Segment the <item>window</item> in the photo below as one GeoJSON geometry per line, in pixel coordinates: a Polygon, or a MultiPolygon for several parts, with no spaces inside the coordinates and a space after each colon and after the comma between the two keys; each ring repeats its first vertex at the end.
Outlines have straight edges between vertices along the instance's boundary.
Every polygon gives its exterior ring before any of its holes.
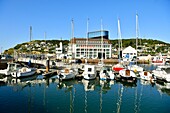
{"type": "Polygon", "coordinates": [[[92,70],[92,68],[88,68],[88,72],[91,72],[92,70]]]}

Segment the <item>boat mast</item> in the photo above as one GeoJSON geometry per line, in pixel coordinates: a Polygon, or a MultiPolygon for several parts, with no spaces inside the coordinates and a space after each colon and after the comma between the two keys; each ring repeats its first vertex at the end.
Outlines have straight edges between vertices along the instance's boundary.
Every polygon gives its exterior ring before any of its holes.
{"type": "Polygon", "coordinates": [[[30,56],[31,54],[31,45],[32,33],[32,26],[30,26],[30,56]]]}
{"type": "Polygon", "coordinates": [[[138,34],[139,36],[138,27],[138,14],[136,14],[136,51],[138,47],[138,34]]]}
{"type": "Polygon", "coordinates": [[[71,22],[72,28],[72,34],[71,45],[71,49],[72,59],[74,55],[73,52],[73,47],[74,35],[74,21],[73,18],[71,22]]]}
{"type": "Polygon", "coordinates": [[[119,62],[120,60],[120,53],[122,50],[122,40],[121,36],[120,23],[120,19],[118,17],[118,42],[119,50],[118,48],[119,54],[118,52],[119,56],[119,62]]]}
{"type": "MultiPolygon", "coordinates": [[[[138,14],[136,14],[136,50],[138,54],[137,48],[138,50],[138,39],[139,35],[138,24],[138,14]]],[[[137,63],[137,58],[136,59],[136,65],[137,63]]],[[[137,54],[135,55],[137,56],[137,54]]]]}
{"type": "Polygon", "coordinates": [[[102,19],[101,20],[101,45],[102,51],[101,62],[103,66],[103,32],[102,34],[103,30],[102,19]]]}
{"type": "MultiPolygon", "coordinates": [[[[45,48],[47,49],[47,45],[46,36],[46,32],[44,32],[45,44],[45,48]]],[[[45,56],[47,59],[47,52],[45,52],[45,56]]],[[[46,50],[46,51],[47,51],[48,50],[46,50]]]]}
{"type": "Polygon", "coordinates": [[[89,21],[89,17],[87,20],[87,30],[86,43],[86,62],[87,64],[88,54],[89,56],[88,50],[88,46],[87,48],[88,44],[88,39],[89,35],[88,37],[89,32],[88,34],[89,21]]]}

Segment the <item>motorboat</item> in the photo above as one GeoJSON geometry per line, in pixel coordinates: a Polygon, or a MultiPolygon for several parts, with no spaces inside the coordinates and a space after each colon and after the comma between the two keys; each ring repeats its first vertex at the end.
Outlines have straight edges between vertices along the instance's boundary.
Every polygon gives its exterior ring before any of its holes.
{"type": "Polygon", "coordinates": [[[156,79],[151,72],[147,71],[141,71],[143,72],[139,72],[140,78],[143,80],[149,81],[153,82],[155,79],[156,81],[156,79]]]}
{"type": "Polygon", "coordinates": [[[67,68],[61,70],[57,73],[59,74],[57,75],[60,81],[65,80],[74,79],[75,78],[75,74],[73,69],[67,68]]]}
{"type": "Polygon", "coordinates": [[[137,79],[137,77],[135,73],[134,72],[134,71],[127,69],[122,69],[124,70],[120,70],[119,73],[121,79],[131,81],[136,81],[137,79]]]}
{"type": "Polygon", "coordinates": [[[22,67],[22,68],[15,71],[12,71],[11,73],[12,77],[18,78],[19,77],[27,77],[31,76],[35,74],[37,70],[36,68],[22,67]]]}
{"type": "Polygon", "coordinates": [[[3,65],[6,65],[2,67],[4,68],[0,68],[0,74],[5,75],[11,75],[11,72],[18,70],[21,68],[21,65],[17,63],[15,63],[9,62],[3,65]]]}
{"type": "Polygon", "coordinates": [[[79,68],[78,69],[78,73],[81,74],[84,72],[84,64],[80,64],[79,68]]]}
{"type": "Polygon", "coordinates": [[[85,64],[84,67],[84,73],[83,71],[82,76],[85,77],[83,78],[88,80],[95,79],[97,75],[96,70],[96,69],[95,65],[85,64]]]}
{"type": "Polygon", "coordinates": [[[112,70],[110,66],[103,66],[100,71],[99,76],[100,76],[100,80],[114,80],[115,75],[113,70],[112,70]]]}
{"type": "Polygon", "coordinates": [[[156,78],[156,80],[160,80],[168,82],[170,82],[170,66],[169,66],[163,65],[165,66],[159,66],[154,70],[152,71],[154,75],[156,78]]]}
{"type": "Polygon", "coordinates": [[[166,61],[162,56],[160,52],[159,55],[153,57],[152,60],[152,64],[164,65],[166,61]]]}

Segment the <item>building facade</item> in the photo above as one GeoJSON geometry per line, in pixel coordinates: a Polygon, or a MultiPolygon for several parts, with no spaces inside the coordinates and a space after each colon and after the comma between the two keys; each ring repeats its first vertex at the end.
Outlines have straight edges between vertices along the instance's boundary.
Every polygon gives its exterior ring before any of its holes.
{"type": "Polygon", "coordinates": [[[89,32],[88,34],[88,38],[73,38],[71,39],[69,44],[68,55],[73,56],[71,57],[77,59],[84,58],[100,59],[102,58],[104,59],[111,58],[112,53],[111,49],[112,51],[112,45],[108,37],[109,37],[108,32],[109,31],[102,31],[89,32]]]}
{"type": "Polygon", "coordinates": [[[59,47],[56,47],[56,55],[57,59],[60,59],[60,57],[63,53],[63,45],[61,41],[59,44],[59,47]]]}
{"type": "Polygon", "coordinates": [[[135,58],[137,58],[137,50],[134,48],[130,46],[129,46],[123,50],[122,53],[122,57],[124,61],[130,61],[135,58]]]}

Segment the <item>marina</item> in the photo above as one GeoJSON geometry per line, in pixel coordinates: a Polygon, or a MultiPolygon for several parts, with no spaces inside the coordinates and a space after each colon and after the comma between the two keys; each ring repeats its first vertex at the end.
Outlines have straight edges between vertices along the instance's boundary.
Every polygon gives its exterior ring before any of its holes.
{"type": "MultiPolygon", "coordinates": [[[[129,113],[155,112],[168,113],[170,109],[169,109],[168,105],[170,104],[170,83],[157,81],[152,82],[140,79],[139,77],[136,82],[132,83],[119,80],[100,80],[98,76],[93,80],[78,79],[74,79],[65,81],[60,81],[56,74],[48,78],[44,78],[42,74],[38,74],[40,75],[35,75],[30,77],[18,78],[13,78],[9,76],[1,76],[0,81],[0,101],[1,99],[0,107],[2,113],[7,113],[11,112],[15,113],[22,112],[29,112],[34,113],[41,112],[45,113],[49,112],[52,113],[56,112],[69,113],[67,112],[74,113],[86,113],[97,112],[101,113],[103,112],[107,113],[111,112],[124,113],[124,112],[129,113]]],[[[156,69],[156,65],[148,65],[140,65],[146,70],[151,70],[156,69]]]]}
{"type": "Polygon", "coordinates": [[[92,1],[94,0],[78,1],[54,0],[46,1],[30,0],[24,1],[20,0],[16,1],[9,0],[7,1],[3,0],[0,4],[1,9],[0,28],[0,109],[0,113],[170,113],[170,52],[169,33],[170,19],[169,10],[170,1],[154,0],[137,1],[131,0],[130,1],[122,0],[92,1]]]}

